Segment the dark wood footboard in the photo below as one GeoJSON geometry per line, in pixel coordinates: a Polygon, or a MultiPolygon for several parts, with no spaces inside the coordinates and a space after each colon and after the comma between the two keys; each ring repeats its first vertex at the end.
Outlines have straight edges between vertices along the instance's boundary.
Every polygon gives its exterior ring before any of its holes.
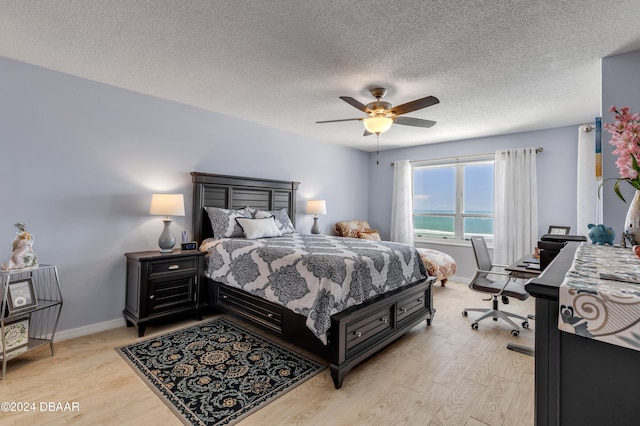
{"type": "Polygon", "coordinates": [[[209,304],[219,310],[247,321],[280,337],[284,340],[322,357],[330,363],[330,369],[336,390],[341,387],[344,379],[351,369],[394,341],[420,322],[425,320],[429,326],[434,314],[431,286],[435,278],[430,278],[379,296],[360,305],[352,307],[331,317],[331,325],[328,344],[324,345],[305,325],[306,317],[295,313],[286,308],[245,292],[208,279],[209,304]]]}

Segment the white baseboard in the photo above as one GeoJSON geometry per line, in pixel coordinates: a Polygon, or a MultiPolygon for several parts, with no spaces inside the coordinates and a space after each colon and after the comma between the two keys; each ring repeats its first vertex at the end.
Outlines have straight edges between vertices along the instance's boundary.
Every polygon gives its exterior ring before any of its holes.
{"type": "Polygon", "coordinates": [[[126,326],[124,318],[121,318],[90,325],[56,332],[55,337],[55,342],[67,340],[92,334],[120,327],[126,326]]]}

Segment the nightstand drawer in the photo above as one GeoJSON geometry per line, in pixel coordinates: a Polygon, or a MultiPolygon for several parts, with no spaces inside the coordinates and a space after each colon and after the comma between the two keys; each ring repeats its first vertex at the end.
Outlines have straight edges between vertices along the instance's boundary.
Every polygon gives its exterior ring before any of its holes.
{"type": "Polygon", "coordinates": [[[160,261],[155,261],[149,262],[149,276],[153,277],[154,275],[170,273],[191,272],[197,272],[198,259],[194,257],[189,258],[184,258],[168,259],[160,261]]]}

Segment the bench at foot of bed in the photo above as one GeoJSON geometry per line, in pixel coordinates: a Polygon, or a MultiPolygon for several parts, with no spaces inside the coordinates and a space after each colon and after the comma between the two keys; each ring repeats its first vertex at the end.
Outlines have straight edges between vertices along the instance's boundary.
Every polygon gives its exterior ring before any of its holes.
{"type": "Polygon", "coordinates": [[[430,276],[435,276],[438,281],[440,281],[442,286],[444,286],[449,277],[455,274],[457,266],[455,260],[449,255],[434,249],[422,248],[416,248],[425,264],[427,271],[430,276]]]}

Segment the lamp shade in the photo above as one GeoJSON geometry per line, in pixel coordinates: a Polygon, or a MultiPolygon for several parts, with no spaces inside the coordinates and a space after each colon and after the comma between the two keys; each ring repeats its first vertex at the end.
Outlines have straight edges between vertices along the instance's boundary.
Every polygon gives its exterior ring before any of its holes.
{"type": "Polygon", "coordinates": [[[375,116],[363,119],[363,124],[367,131],[378,134],[386,132],[390,128],[393,123],[393,119],[383,116],[375,116]]]}
{"type": "Polygon", "coordinates": [[[326,215],[326,204],[325,200],[308,200],[307,203],[306,210],[308,214],[321,215],[326,215]]]}
{"type": "Polygon", "coordinates": [[[153,215],[176,216],[184,216],[185,214],[183,194],[153,194],[149,213],[153,215]]]}

